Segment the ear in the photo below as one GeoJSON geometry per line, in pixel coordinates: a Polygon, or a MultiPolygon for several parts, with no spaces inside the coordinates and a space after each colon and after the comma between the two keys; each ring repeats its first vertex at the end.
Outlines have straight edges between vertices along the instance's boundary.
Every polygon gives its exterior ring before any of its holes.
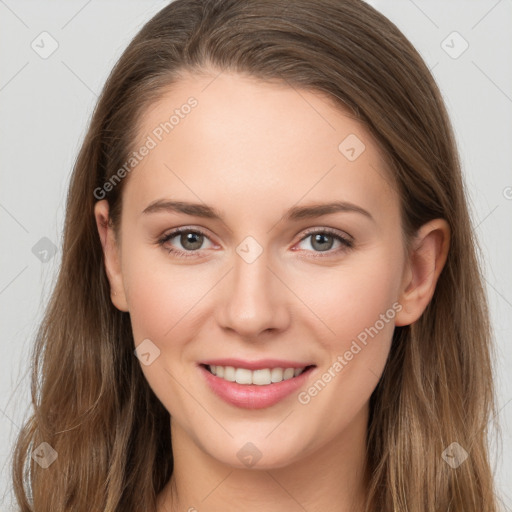
{"type": "Polygon", "coordinates": [[[402,306],[402,310],[395,316],[395,325],[400,326],[413,324],[420,317],[433,297],[438,278],[446,262],[449,247],[450,229],[447,222],[443,219],[435,219],[421,226],[414,238],[404,272],[400,296],[398,301],[402,306]]]}
{"type": "Polygon", "coordinates": [[[129,311],[124,289],[123,281],[120,262],[120,248],[116,242],[113,229],[109,217],[109,205],[107,200],[100,200],[95,204],[94,211],[97,227],[103,250],[105,269],[111,288],[111,298],[112,302],[117,309],[125,312],[129,311]]]}

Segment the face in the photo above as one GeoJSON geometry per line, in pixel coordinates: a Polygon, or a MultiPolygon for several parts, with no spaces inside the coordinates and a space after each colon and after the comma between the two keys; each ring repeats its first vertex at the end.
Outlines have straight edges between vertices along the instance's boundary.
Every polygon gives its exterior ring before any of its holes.
{"type": "Polygon", "coordinates": [[[262,455],[259,467],[281,467],[316,451],[342,436],[365,408],[383,370],[390,348],[393,330],[400,319],[400,298],[407,275],[398,198],[375,143],[364,128],[318,93],[263,82],[244,76],[225,72],[216,77],[188,76],[173,86],[142,118],[138,148],[151,138],[155,144],[126,179],[121,222],[121,242],[115,257],[110,257],[108,273],[116,295],[111,297],[118,308],[129,312],[136,346],[144,347],[141,368],[152,389],[171,415],[173,421],[205,454],[233,466],[244,466],[239,453],[250,441],[262,455]],[[178,108],[172,129],[161,127],[178,108]],[[216,377],[206,367],[207,362],[222,367],[216,377]],[[195,98],[195,105],[184,109],[190,96],[195,98]]]}

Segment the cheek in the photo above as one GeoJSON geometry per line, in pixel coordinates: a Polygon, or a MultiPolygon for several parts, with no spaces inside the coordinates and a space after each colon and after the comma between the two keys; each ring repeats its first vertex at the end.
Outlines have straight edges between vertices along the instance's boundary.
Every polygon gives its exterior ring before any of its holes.
{"type": "MultiPolygon", "coordinates": [[[[327,357],[322,363],[322,367],[309,387],[301,391],[298,400],[311,417],[323,418],[328,414],[330,423],[324,434],[333,436],[353,419],[369,399],[377,384],[384,368],[391,345],[395,317],[400,305],[395,301],[398,295],[400,272],[400,263],[380,252],[373,255],[371,264],[367,260],[342,271],[338,270],[327,279],[319,278],[317,292],[311,297],[316,313],[330,329],[320,338],[327,357]]],[[[318,426],[313,421],[310,428],[314,429],[318,426]]],[[[316,332],[320,329],[317,322],[316,332]]]]}
{"type": "Polygon", "coordinates": [[[397,260],[396,254],[387,251],[383,247],[360,256],[355,255],[349,264],[328,270],[320,268],[314,270],[314,286],[310,280],[299,293],[307,298],[307,304],[311,309],[325,324],[326,340],[331,340],[334,349],[340,350],[353,339],[376,324],[379,331],[383,331],[384,337],[389,337],[393,329],[396,310],[392,308],[398,296],[401,276],[401,262],[397,260]],[[381,315],[385,316],[383,325],[381,319],[381,315]]]}
{"type": "Polygon", "coordinates": [[[127,255],[123,260],[123,272],[133,334],[136,347],[148,338],[159,349],[158,355],[149,365],[141,364],[141,368],[148,383],[165,408],[179,418],[191,407],[187,402],[187,394],[183,393],[182,386],[188,377],[181,372],[190,359],[188,341],[196,335],[194,317],[199,301],[207,292],[210,286],[204,281],[205,277],[194,276],[194,266],[189,267],[166,264],[165,254],[156,256],[154,251],[142,250],[135,247],[126,250],[127,255]]]}
{"type": "Polygon", "coordinates": [[[180,300],[179,294],[171,293],[163,275],[158,277],[150,272],[143,272],[136,269],[130,271],[128,283],[129,290],[127,299],[129,304],[131,321],[136,345],[143,339],[148,338],[154,340],[159,340],[163,338],[163,334],[170,330],[175,322],[176,313],[179,308],[180,300]]]}
{"type": "Polygon", "coordinates": [[[162,342],[170,337],[176,340],[176,331],[189,321],[193,315],[194,307],[211,286],[208,281],[208,276],[199,270],[198,266],[174,265],[165,261],[165,251],[155,256],[155,250],[138,250],[134,247],[132,251],[127,249],[128,254],[123,263],[123,272],[133,331],[136,343],[145,338],[153,338],[162,342]]]}

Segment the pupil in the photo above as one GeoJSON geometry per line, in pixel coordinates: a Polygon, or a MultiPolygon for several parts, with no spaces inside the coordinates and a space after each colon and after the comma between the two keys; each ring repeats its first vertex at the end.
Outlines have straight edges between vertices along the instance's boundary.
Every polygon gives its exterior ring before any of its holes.
{"type": "Polygon", "coordinates": [[[329,250],[332,246],[332,238],[330,235],[322,234],[316,234],[313,238],[313,242],[312,244],[315,249],[319,249],[320,251],[329,250]],[[317,243],[321,244],[318,247],[314,244],[317,244],[317,243]],[[325,243],[327,239],[327,245],[326,247],[325,243]],[[330,244],[328,243],[330,238],[330,244]]]}
{"type": "Polygon", "coordinates": [[[185,233],[187,234],[182,234],[180,242],[181,242],[184,248],[191,250],[197,249],[201,247],[202,243],[202,239],[203,235],[196,233],[185,233]]]}

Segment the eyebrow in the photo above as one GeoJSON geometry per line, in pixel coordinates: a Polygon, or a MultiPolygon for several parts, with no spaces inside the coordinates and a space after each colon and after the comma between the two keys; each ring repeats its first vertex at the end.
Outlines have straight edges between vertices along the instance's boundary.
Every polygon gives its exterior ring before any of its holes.
{"type": "MultiPolygon", "coordinates": [[[[295,221],[317,217],[340,212],[353,212],[361,214],[373,221],[375,220],[368,211],[352,203],[343,201],[336,201],[334,202],[314,204],[309,206],[295,206],[286,211],[283,217],[284,221],[295,221]]],[[[218,210],[205,204],[180,201],[176,201],[165,199],[160,199],[151,203],[143,210],[142,214],[144,215],[161,212],[175,212],[205,218],[217,220],[224,222],[222,215],[218,210]]]]}

